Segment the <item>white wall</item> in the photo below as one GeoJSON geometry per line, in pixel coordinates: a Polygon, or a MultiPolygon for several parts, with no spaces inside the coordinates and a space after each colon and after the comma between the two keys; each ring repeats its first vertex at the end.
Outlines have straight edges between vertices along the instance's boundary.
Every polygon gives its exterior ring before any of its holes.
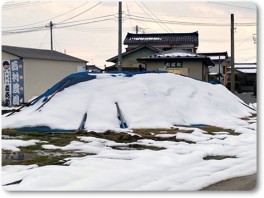
{"type": "MultiPolygon", "coordinates": [[[[27,101],[34,96],[38,96],[44,92],[56,83],[64,78],[70,74],[77,72],[77,66],[85,65],[85,62],[77,62],[59,61],[47,60],[33,59],[23,58],[24,66],[24,91],[25,101],[27,101]]],[[[4,60],[15,59],[19,57],[17,57],[4,52],[2,52],[2,61],[4,60]]],[[[4,95],[3,86],[3,77],[2,80],[2,100],[4,95]]]]}

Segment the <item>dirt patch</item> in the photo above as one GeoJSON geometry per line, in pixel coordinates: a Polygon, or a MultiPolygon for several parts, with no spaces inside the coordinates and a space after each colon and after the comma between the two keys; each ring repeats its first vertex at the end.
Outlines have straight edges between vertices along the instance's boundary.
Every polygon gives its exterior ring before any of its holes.
{"type": "Polygon", "coordinates": [[[248,121],[252,119],[253,118],[257,117],[257,114],[251,114],[253,115],[241,118],[243,120],[248,121]]]}
{"type": "Polygon", "coordinates": [[[222,155],[208,155],[202,159],[207,160],[221,160],[229,158],[236,158],[236,156],[232,156],[222,155]]]}
{"type": "Polygon", "coordinates": [[[214,126],[202,126],[200,127],[196,127],[207,132],[212,135],[215,135],[215,132],[227,132],[231,135],[239,135],[241,134],[234,131],[236,130],[225,128],[214,126]]]}
{"type": "Polygon", "coordinates": [[[160,147],[147,145],[135,144],[129,144],[125,146],[111,146],[111,148],[118,150],[143,150],[147,149],[156,151],[165,149],[164,147],[160,147]]]}
{"type": "Polygon", "coordinates": [[[253,174],[253,175],[246,176],[234,178],[222,181],[219,182],[202,189],[202,191],[248,191],[253,190],[256,188],[257,184],[257,174],[253,174]]]}
{"type": "Polygon", "coordinates": [[[76,134],[78,135],[94,137],[98,138],[105,139],[113,141],[120,143],[128,143],[135,142],[140,139],[143,139],[140,136],[132,134],[131,135],[127,133],[120,133],[108,130],[109,131],[107,131],[103,133],[98,133],[91,131],[93,132],[80,131],[82,132],[78,131],[76,134]]]}

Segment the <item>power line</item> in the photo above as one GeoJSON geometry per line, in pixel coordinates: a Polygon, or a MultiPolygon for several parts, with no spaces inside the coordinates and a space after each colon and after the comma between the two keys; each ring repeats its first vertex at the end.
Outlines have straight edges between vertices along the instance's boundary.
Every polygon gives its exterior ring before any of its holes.
{"type": "MultiPolygon", "coordinates": [[[[45,26],[39,26],[35,27],[29,28],[18,29],[10,31],[2,31],[2,34],[5,35],[19,34],[23,33],[27,33],[41,31],[46,30],[47,27],[45,26]]],[[[105,19],[89,21],[85,22],[70,24],[67,23],[55,24],[54,28],[59,29],[63,28],[67,28],[71,27],[80,26],[82,25],[96,23],[106,21],[114,20],[112,16],[111,18],[105,18],[105,19]]]]}
{"type": "Polygon", "coordinates": [[[113,18],[110,18],[106,19],[98,20],[86,22],[73,24],[69,25],[60,24],[59,23],[56,28],[65,28],[78,26],[88,24],[100,22],[106,21],[113,20],[113,18]],[[63,26],[58,26],[59,25],[65,25],[63,26]]]}
{"type": "Polygon", "coordinates": [[[257,10],[256,9],[247,7],[240,6],[228,4],[221,3],[211,2],[207,2],[209,3],[221,5],[226,6],[228,6],[240,8],[253,10],[257,10]]]}
{"type": "Polygon", "coordinates": [[[3,5],[2,9],[5,10],[11,9],[22,8],[30,6],[33,6],[43,4],[50,3],[48,2],[32,2],[28,1],[28,2],[15,3],[11,3],[3,5]]]}
{"type": "Polygon", "coordinates": [[[130,20],[129,19],[130,23],[131,29],[133,28],[132,23],[130,17],[130,15],[128,5],[126,1],[127,13],[128,11],[128,16],[130,20]]]}
{"type": "Polygon", "coordinates": [[[161,22],[161,24],[165,26],[167,29],[168,30],[171,32],[173,32],[167,25],[162,23],[160,19],[143,3],[145,2],[141,2],[146,9],[160,22],[161,22]]]}
{"type": "MultiPolygon", "coordinates": [[[[205,26],[230,26],[230,24],[226,23],[205,23],[195,22],[179,21],[163,20],[161,20],[162,23],[173,24],[188,25],[205,26]]],[[[134,15],[130,15],[132,20],[138,20],[150,22],[155,22],[156,24],[157,20],[156,19],[145,17],[134,15]]],[[[234,23],[238,26],[256,26],[256,23],[234,23]]]]}
{"type": "MultiPolygon", "coordinates": [[[[144,12],[150,17],[151,17],[152,21],[153,19],[155,23],[156,23],[163,29],[167,32],[169,31],[167,30],[163,27],[163,25],[162,27],[158,21],[155,20],[157,19],[155,19],[147,12],[136,2],[135,2],[140,9],[144,12]]],[[[131,16],[133,16],[132,14],[131,16]]]]}
{"type": "Polygon", "coordinates": [[[70,20],[79,16],[87,12],[88,11],[89,11],[94,8],[98,6],[98,5],[102,3],[100,2],[95,5],[80,13],[71,17],[60,22],[58,23],[62,23],[66,21],[70,20]]]}
{"type": "Polygon", "coordinates": [[[107,18],[105,17],[112,18],[116,16],[114,14],[110,14],[108,15],[101,16],[97,17],[94,17],[92,18],[79,20],[67,22],[61,23],[57,23],[58,25],[69,24],[80,22],[91,20],[105,18],[107,18]]]}
{"type": "MultiPolygon", "coordinates": [[[[55,24],[54,28],[63,28],[74,27],[76,26],[88,24],[95,23],[108,20],[112,20],[114,19],[114,15],[112,14],[113,15],[108,15],[97,17],[86,19],[75,21],[68,22],[56,24],[55,22],[54,26],[55,24]],[[101,20],[96,20],[99,19],[101,20]]],[[[3,30],[2,33],[4,35],[12,34],[25,33],[37,31],[40,31],[45,29],[49,26],[40,25],[42,26],[37,26],[25,28],[20,28],[8,30],[3,30]]]]}
{"type": "Polygon", "coordinates": [[[32,25],[38,24],[49,21],[62,16],[67,14],[85,5],[90,2],[87,2],[83,4],[68,11],[54,17],[41,21],[29,24],[17,26],[9,27],[2,27],[5,28],[13,28],[20,27],[24,27],[32,25]]]}
{"type": "MultiPolygon", "coordinates": [[[[222,17],[216,16],[218,17],[210,16],[195,16],[195,20],[196,18],[207,19],[216,19],[225,20],[230,18],[228,16],[222,17]]],[[[180,16],[173,15],[174,17],[181,18],[192,18],[193,20],[194,16],[178,15],[180,16]]],[[[163,16],[167,17],[171,17],[171,15],[165,14],[159,14],[155,13],[156,16],[165,17],[163,16]]],[[[145,13],[139,12],[131,12],[130,10],[130,14],[141,15],[139,14],[143,14],[145,13]]],[[[241,18],[243,17],[239,17],[237,18],[244,19],[255,19],[255,17],[249,17],[241,18]]]]}

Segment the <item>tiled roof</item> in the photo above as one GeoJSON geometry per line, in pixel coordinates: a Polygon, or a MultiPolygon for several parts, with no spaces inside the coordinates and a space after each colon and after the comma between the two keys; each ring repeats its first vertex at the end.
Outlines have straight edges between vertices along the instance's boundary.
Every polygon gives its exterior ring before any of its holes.
{"type": "Polygon", "coordinates": [[[10,46],[3,45],[2,47],[2,51],[19,57],[24,58],[40,59],[49,60],[67,61],[76,62],[87,62],[87,61],[65,54],[52,50],[37,49],[20,47],[10,46]]]}
{"type": "Polygon", "coordinates": [[[199,42],[198,37],[198,32],[194,32],[192,33],[165,33],[145,34],[138,34],[128,33],[124,41],[125,46],[126,45],[133,44],[193,44],[197,46],[198,46],[199,42]]]}

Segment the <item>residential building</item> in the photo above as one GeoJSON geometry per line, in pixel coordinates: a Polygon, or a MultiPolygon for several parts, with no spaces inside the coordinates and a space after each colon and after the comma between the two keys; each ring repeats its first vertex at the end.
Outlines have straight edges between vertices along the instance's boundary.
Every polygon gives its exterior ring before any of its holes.
{"type": "MultiPolygon", "coordinates": [[[[127,45],[126,52],[122,53],[122,70],[127,71],[139,71],[146,69],[141,67],[143,66],[137,62],[137,58],[148,56],[152,54],[172,49],[179,49],[194,53],[196,53],[198,47],[199,41],[198,36],[198,32],[194,32],[192,33],[165,33],[143,34],[139,34],[127,33],[127,34],[124,40],[124,45],[127,45]]],[[[116,65],[106,68],[106,71],[117,71],[117,55],[107,60],[108,62],[112,62],[116,65]]]]}
{"type": "Polygon", "coordinates": [[[208,66],[214,66],[214,64],[209,57],[208,57],[204,55],[200,55],[186,51],[181,50],[177,49],[172,49],[170,50],[159,53],[154,54],[146,57],[142,57],[137,59],[139,63],[141,63],[145,67],[147,71],[154,71],[161,70],[170,72],[184,75],[200,80],[208,82],[209,72],[208,66]]]}

